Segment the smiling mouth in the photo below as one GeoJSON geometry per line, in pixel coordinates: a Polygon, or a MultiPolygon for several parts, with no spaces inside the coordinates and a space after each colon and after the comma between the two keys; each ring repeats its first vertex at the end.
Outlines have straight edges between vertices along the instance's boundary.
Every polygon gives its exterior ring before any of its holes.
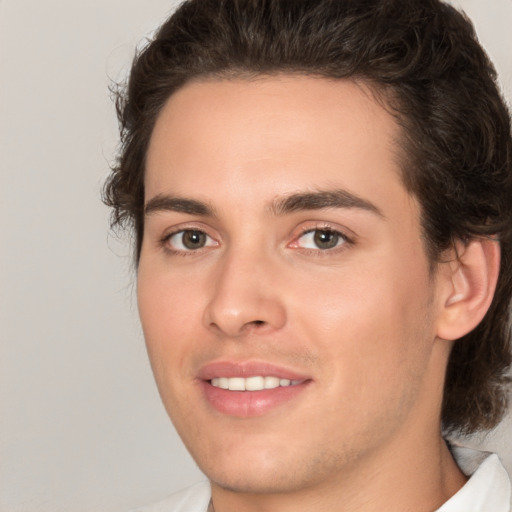
{"type": "Polygon", "coordinates": [[[280,387],[286,387],[295,386],[305,381],[301,380],[295,380],[285,379],[273,376],[252,376],[247,378],[241,377],[218,377],[210,379],[210,384],[214,387],[231,391],[258,391],[274,389],[280,387]]]}
{"type": "Polygon", "coordinates": [[[243,363],[224,362],[220,361],[207,365],[200,370],[198,378],[205,400],[217,413],[238,418],[249,418],[262,416],[289,403],[298,403],[299,397],[304,395],[312,382],[311,378],[280,366],[258,361],[250,361],[243,363]]]}

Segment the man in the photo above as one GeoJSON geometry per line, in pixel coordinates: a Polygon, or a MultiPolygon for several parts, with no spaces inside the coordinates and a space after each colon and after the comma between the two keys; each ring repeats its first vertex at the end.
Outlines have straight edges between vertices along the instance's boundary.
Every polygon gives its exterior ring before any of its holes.
{"type": "Polygon", "coordinates": [[[510,483],[496,456],[462,452],[445,441],[442,433],[476,431],[495,427],[506,406],[506,371],[511,362],[509,310],[512,286],[512,145],[509,116],[495,84],[495,74],[468,21],[454,9],[436,0],[187,0],[135,60],[126,93],[118,102],[124,146],[105,190],[107,203],[114,207],[114,223],[131,223],[135,231],[139,310],[150,359],[162,400],[183,441],[210,482],[173,497],[147,511],[443,511],[509,511],[510,483]]]}

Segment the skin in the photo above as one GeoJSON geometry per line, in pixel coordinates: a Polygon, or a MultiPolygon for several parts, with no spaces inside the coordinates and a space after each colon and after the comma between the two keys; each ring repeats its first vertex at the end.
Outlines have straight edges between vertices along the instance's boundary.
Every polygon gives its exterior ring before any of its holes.
{"type": "Polygon", "coordinates": [[[212,80],[188,84],[169,99],[159,116],[149,145],[145,182],[146,203],[154,206],[147,212],[138,276],[138,305],[151,363],[164,405],[189,451],[211,482],[216,512],[264,510],[295,511],[434,511],[465,483],[440,436],[440,410],[445,369],[452,343],[439,335],[446,325],[446,306],[453,295],[452,267],[442,264],[431,271],[421,235],[419,205],[401,184],[397,143],[400,133],[395,121],[363,85],[295,75],[250,80],[212,80]],[[308,384],[297,397],[259,416],[243,417],[220,413],[205,399],[197,375],[204,364],[221,360],[270,362],[308,377],[308,384]],[[376,207],[344,206],[277,212],[274,204],[295,193],[344,190],[376,207]],[[208,205],[210,213],[176,211],[160,198],[169,196],[184,198],[208,205]],[[308,230],[329,230],[345,234],[332,249],[318,248],[308,230]],[[206,233],[205,245],[193,251],[183,246],[180,232],[187,229],[206,233]]]}

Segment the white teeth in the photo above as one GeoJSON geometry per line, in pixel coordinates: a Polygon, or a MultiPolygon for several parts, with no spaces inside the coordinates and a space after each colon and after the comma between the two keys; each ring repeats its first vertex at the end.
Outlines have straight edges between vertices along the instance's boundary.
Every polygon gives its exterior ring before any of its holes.
{"type": "Polygon", "coordinates": [[[267,389],[273,389],[279,387],[286,387],[299,384],[303,381],[299,380],[279,379],[278,377],[270,376],[253,376],[248,378],[238,377],[230,377],[232,378],[221,377],[213,378],[211,381],[212,386],[224,389],[228,389],[234,391],[257,391],[267,389]]]}
{"type": "Polygon", "coordinates": [[[279,387],[280,383],[280,379],[276,377],[268,376],[266,377],[265,378],[265,389],[271,389],[279,387]]]}
{"type": "Polygon", "coordinates": [[[218,383],[218,387],[222,388],[223,389],[229,389],[229,386],[228,379],[224,377],[217,379],[218,383]]]}
{"type": "Polygon", "coordinates": [[[245,380],[246,379],[237,377],[235,378],[231,378],[227,379],[228,383],[228,388],[229,390],[238,391],[244,391],[245,389],[245,380]]]}
{"type": "Polygon", "coordinates": [[[265,389],[265,380],[263,377],[259,376],[254,376],[256,377],[250,377],[246,379],[245,380],[245,390],[250,391],[255,391],[265,389]]]}

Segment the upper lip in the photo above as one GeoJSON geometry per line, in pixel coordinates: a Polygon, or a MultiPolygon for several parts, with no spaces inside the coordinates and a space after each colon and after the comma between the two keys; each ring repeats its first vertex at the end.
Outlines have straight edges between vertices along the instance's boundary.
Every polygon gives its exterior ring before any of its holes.
{"type": "Polygon", "coordinates": [[[198,378],[205,381],[218,377],[240,377],[263,376],[273,376],[281,379],[298,380],[309,380],[310,377],[285,367],[268,362],[260,361],[231,361],[221,360],[208,363],[201,367],[198,374],[198,378]]]}

